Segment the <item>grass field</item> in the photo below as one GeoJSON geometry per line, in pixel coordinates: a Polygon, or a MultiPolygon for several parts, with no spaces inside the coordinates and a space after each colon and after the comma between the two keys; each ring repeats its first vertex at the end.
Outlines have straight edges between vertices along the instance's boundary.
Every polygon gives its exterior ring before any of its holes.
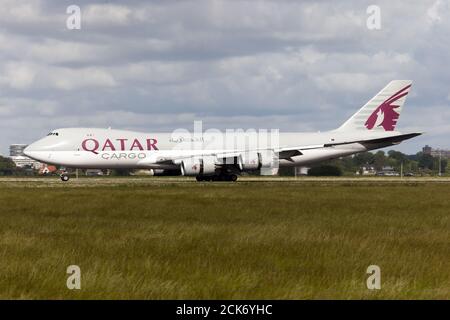
{"type": "Polygon", "coordinates": [[[355,298],[372,299],[389,298],[450,299],[450,183],[416,180],[408,182],[349,180],[260,180],[231,183],[195,183],[185,179],[144,178],[134,179],[81,179],[64,183],[52,179],[0,179],[0,298],[51,299],[109,298],[180,299],[342,299],[355,298]],[[66,286],[66,267],[74,264],[81,267],[81,290],[69,290],[66,286]],[[374,264],[381,267],[381,290],[368,290],[366,286],[366,268],[374,264]]]}

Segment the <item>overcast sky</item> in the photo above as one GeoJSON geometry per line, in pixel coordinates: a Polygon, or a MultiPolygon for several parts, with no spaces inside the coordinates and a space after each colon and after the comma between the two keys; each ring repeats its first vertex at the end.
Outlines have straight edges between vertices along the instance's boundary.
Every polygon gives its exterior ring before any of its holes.
{"type": "Polygon", "coordinates": [[[282,131],[321,131],[336,128],[392,79],[412,79],[414,83],[397,127],[401,131],[415,130],[426,131],[426,135],[404,143],[396,149],[414,154],[425,144],[449,149],[450,116],[450,0],[408,1],[320,1],[143,1],[40,1],[0,0],[0,153],[7,154],[10,143],[30,143],[56,128],[79,126],[111,127],[144,131],[171,131],[177,128],[192,129],[194,120],[202,120],[205,128],[276,128],[282,131]],[[68,30],[66,8],[73,3],[81,8],[81,30],[68,30]],[[367,29],[367,6],[377,4],[381,10],[381,30],[367,29]]]}

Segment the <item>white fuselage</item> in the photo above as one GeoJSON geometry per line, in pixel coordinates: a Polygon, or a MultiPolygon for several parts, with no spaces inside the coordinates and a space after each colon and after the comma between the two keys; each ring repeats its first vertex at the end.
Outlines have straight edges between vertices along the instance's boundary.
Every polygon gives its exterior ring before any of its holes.
{"type": "MultiPolygon", "coordinates": [[[[164,162],[164,159],[177,159],[185,157],[201,156],[207,154],[240,153],[253,148],[246,145],[239,145],[226,143],[214,133],[203,133],[197,136],[186,133],[145,133],[121,130],[84,128],[66,128],[52,131],[48,136],[28,146],[25,152],[28,156],[45,163],[77,168],[132,168],[173,169],[178,168],[177,164],[164,162]]],[[[383,145],[368,148],[367,146],[357,142],[362,139],[373,139],[394,136],[399,132],[369,132],[357,135],[343,132],[329,131],[314,133],[280,133],[275,140],[268,143],[267,149],[295,149],[299,146],[310,146],[345,143],[341,145],[335,145],[331,147],[306,149],[301,151],[302,155],[293,156],[289,159],[279,159],[279,166],[301,166],[324,160],[336,158],[372,149],[387,146],[383,145]]],[[[227,135],[226,141],[247,140],[254,133],[244,132],[235,132],[227,135]]]]}
{"type": "Polygon", "coordinates": [[[46,163],[76,168],[98,168],[102,169],[117,168],[140,168],[178,170],[184,175],[196,176],[200,182],[204,176],[217,176],[235,181],[237,172],[271,169],[281,166],[300,166],[370,150],[386,147],[416,136],[421,133],[409,133],[403,134],[395,130],[406,97],[410,90],[412,81],[408,80],[393,80],[337,129],[325,132],[309,133],[280,133],[276,131],[234,130],[223,133],[213,130],[202,131],[197,129],[193,134],[184,130],[177,130],[171,133],[145,133],[121,130],[86,128],[66,128],[53,131],[46,137],[28,146],[24,152],[30,157],[46,163]]]}

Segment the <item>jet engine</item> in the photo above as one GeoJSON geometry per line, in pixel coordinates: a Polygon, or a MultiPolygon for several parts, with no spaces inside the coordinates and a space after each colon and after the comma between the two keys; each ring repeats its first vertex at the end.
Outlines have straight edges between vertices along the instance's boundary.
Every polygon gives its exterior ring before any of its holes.
{"type": "Polygon", "coordinates": [[[276,161],[275,156],[273,151],[264,151],[258,152],[255,151],[251,152],[246,152],[241,154],[240,157],[239,166],[241,171],[253,170],[257,170],[263,168],[270,168],[274,166],[276,161]]]}
{"type": "Polygon", "coordinates": [[[277,162],[278,160],[278,156],[271,150],[264,150],[259,153],[259,157],[261,166],[261,168],[271,168],[275,166],[278,166],[277,162]]]}
{"type": "Polygon", "coordinates": [[[258,170],[260,167],[260,158],[259,153],[255,152],[247,152],[241,154],[239,164],[240,170],[244,171],[251,170],[258,170]]]}
{"type": "Polygon", "coordinates": [[[206,156],[204,157],[194,157],[182,160],[181,165],[181,169],[182,175],[187,176],[207,175],[211,175],[215,174],[216,168],[216,158],[213,156],[206,156]]]}

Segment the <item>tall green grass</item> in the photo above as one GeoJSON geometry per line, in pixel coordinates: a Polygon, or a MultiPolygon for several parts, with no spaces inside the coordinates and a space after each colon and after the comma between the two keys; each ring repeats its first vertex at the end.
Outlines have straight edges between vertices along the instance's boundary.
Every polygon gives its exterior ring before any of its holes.
{"type": "Polygon", "coordinates": [[[0,183],[0,298],[41,299],[83,298],[206,299],[311,299],[450,298],[450,184],[410,184],[330,182],[325,183],[303,182],[184,183],[172,182],[154,183],[150,178],[148,183],[136,184],[123,183],[97,186],[90,179],[82,183],[50,184],[44,182],[0,183]],[[66,267],[73,264],[81,267],[81,290],[69,290],[66,286],[66,267]],[[367,266],[380,265],[382,289],[373,291],[366,288],[367,266]]]}

